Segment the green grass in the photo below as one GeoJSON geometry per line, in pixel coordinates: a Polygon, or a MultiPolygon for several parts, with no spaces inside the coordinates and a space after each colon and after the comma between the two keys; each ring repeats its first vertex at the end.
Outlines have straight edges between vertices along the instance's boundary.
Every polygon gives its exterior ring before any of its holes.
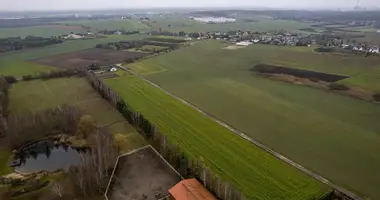
{"type": "Polygon", "coordinates": [[[3,75],[10,76],[21,77],[24,75],[33,74],[37,74],[41,72],[48,71],[57,70],[57,68],[37,64],[28,62],[20,61],[16,61],[12,62],[0,62],[0,74],[3,75]]]}
{"type": "MultiPolygon", "coordinates": [[[[140,71],[145,77],[171,92],[183,98],[273,149],[290,158],[337,184],[374,199],[380,199],[380,193],[377,186],[380,185],[380,177],[377,172],[380,167],[380,157],[375,153],[380,151],[380,127],[377,122],[380,117],[380,107],[376,104],[326,91],[272,80],[253,75],[250,71],[251,67],[260,62],[277,64],[292,67],[351,76],[352,77],[341,82],[348,84],[356,85],[376,91],[380,89],[380,69],[378,58],[370,57],[342,56],[327,54],[318,54],[307,48],[254,45],[238,50],[227,50],[222,48],[226,45],[215,41],[206,41],[162,55],[138,62],[131,66],[132,70],[140,71]],[[157,66],[166,70],[161,73],[157,73],[157,66]]],[[[120,90],[128,85],[120,83],[120,90]]],[[[152,98],[156,101],[160,98],[152,98]]],[[[194,123],[196,127],[201,125],[194,123]]]]}
{"type": "Polygon", "coordinates": [[[166,94],[162,91],[155,88],[136,76],[125,74],[119,78],[107,79],[106,83],[120,94],[130,106],[142,114],[159,127],[160,131],[168,136],[170,141],[174,143],[179,144],[180,148],[193,158],[198,158],[202,157],[207,165],[216,173],[225,179],[232,182],[239,189],[246,194],[249,199],[309,199],[314,196],[319,196],[326,191],[326,187],[292,167],[283,162],[278,160],[267,153],[231,132],[202,114],[166,94]]]}
{"type": "Polygon", "coordinates": [[[107,20],[90,20],[70,21],[63,21],[59,22],[59,23],[67,25],[82,25],[90,27],[92,31],[109,29],[108,30],[122,29],[131,30],[137,30],[144,31],[150,29],[146,25],[137,20],[125,19],[111,19],[107,20]]]}
{"type": "Polygon", "coordinates": [[[12,152],[8,150],[6,150],[0,149],[0,176],[3,175],[4,175],[8,174],[12,172],[12,169],[9,167],[8,166],[10,159],[12,155],[12,152]]]}
{"type": "Polygon", "coordinates": [[[70,29],[61,29],[51,26],[36,26],[32,27],[27,27],[7,28],[1,28],[0,31],[0,38],[14,37],[18,36],[20,37],[24,37],[32,35],[33,36],[48,37],[57,36],[65,34],[68,34],[72,32],[84,32],[84,30],[70,29]]]}
{"type": "Polygon", "coordinates": [[[282,30],[291,31],[295,31],[301,28],[307,28],[312,27],[307,23],[302,23],[294,21],[284,20],[277,20],[261,19],[257,22],[240,22],[224,24],[206,24],[180,16],[173,17],[153,18],[150,21],[152,28],[158,30],[160,27],[162,30],[176,32],[183,31],[187,32],[208,31],[235,31],[239,30],[252,31],[275,31],[282,30]],[[152,23],[155,21],[157,23],[152,23]]]}
{"type": "Polygon", "coordinates": [[[107,38],[92,39],[86,40],[73,40],[65,42],[61,44],[48,46],[46,47],[26,50],[24,51],[17,51],[1,56],[0,54],[0,62],[22,60],[34,59],[38,58],[65,53],[91,48],[95,47],[95,45],[101,43],[114,42],[124,40],[136,40],[144,38],[149,35],[137,34],[129,35],[111,36],[107,38]]]}
{"type": "Polygon", "coordinates": [[[133,71],[138,73],[139,74],[144,75],[156,73],[163,72],[167,70],[161,66],[157,64],[151,63],[148,64],[146,63],[150,61],[145,61],[147,62],[141,63],[141,62],[129,64],[125,64],[123,65],[129,68],[133,71]]]}
{"type": "MultiPolygon", "coordinates": [[[[51,79],[46,81],[36,80],[25,82],[19,82],[13,86],[10,92],[10,105],[9,107],[11,114],[22,114],[28,112],[33,112],[55,107],[63,104],[76,105],[80,107],[85,112],[93,116],[98,123],[103,126],[121,122],[125,122],[125,119],[110,105],[98,95],[84,79],[74,77],[72,78],[65,78],[51,79]]],[[[124,126],[124,131],[119,129],[116,131],[126,133],[135,130],[131,127],[124,126]]]]}

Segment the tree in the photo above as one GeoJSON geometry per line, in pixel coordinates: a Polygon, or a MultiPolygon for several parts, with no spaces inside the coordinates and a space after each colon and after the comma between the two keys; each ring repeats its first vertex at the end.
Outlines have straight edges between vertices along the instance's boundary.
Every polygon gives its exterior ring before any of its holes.
{"type": "Polygon", "coordinates": [[[95,121],[92,117],[91,115],[85,115],[80,118],[80,119],[77,126],[76,135],[80,137],[85,138],[96,129],[96,125],[95,121]]]}
{"type": "Polygon", "coordinates": [[[62,196],[63,198],[64,190],[64,189],[60,183],[54,183],[51,187],[51,191],[56,195],[61,198],[62,196]]]}

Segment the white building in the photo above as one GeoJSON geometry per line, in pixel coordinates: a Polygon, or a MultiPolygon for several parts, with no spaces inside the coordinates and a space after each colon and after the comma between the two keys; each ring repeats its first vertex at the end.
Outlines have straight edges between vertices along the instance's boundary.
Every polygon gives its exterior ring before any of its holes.
{"type": "Polygon", "coordinates": [[[193,39],[190,37],[186,37],[185,40],[187,41],[191,41],[193,39]]]}
{"type": "Polygon", "coordinates": [[[236,43],[236,45],[243,46],[248,46],[254,43],[247,41],[243,41],[241,42],[236,43]]]}
{"type": "Polygon", "coordinates": [[[114,72],[118,70],[114,67],[113,66],[110,70],[110,72],[114,72]]]}

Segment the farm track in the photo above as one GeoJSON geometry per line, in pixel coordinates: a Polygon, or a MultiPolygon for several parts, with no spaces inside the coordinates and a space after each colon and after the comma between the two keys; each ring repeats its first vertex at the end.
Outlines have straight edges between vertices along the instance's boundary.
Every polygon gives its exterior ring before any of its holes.
{"type": "Polygon", "coordinates": [[[237,135],[250,142],[279,159],[285,162],[298,169],[319,181],[333,188],[333,189],[343,193],[356,200],[364,200],[364,199],[353,193],[331,182],[325,178],[307,169],[301,165],[275,151],[261,143],[251,138],[244,133],[236,129],[224,122],[216,118],[210,114],[204,111],[195,105],[173,94],[156,84],[147,79],[140,75],[124,67],[120,64],[115,64],[120,68],[125,71],[130,73],[140,78],[148,83],[153,86],[157,88],[174,98],[178,100],[196,110],[204,115],[208,117],[220,125],[228,129],[237,135]]]}

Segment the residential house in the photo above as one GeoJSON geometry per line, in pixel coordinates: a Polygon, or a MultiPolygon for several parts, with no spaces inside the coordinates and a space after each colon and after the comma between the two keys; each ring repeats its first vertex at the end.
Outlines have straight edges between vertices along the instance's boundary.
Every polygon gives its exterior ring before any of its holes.
{"type": "Polygon", "coordinates": [[[200,183],[194,178],[190,179],[186,179],[181,181],[169,190],[170,198],[170,200],[217,200],[217,198],[213,195],[200,183]]]}
{"type": "Polygon", "coordinates": [[[116,35],[122,35],[122,32],[121,31],[117,31],[113,33],[116,35]]]}

